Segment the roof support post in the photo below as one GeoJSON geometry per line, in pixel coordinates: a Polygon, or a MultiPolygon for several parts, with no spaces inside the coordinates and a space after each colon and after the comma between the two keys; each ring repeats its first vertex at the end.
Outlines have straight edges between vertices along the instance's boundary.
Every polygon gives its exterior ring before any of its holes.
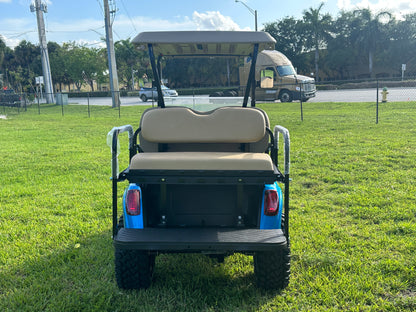
{"type": "Polygon", "coordinates": [[[161,83],[159,75],[157,68],[152,44],[148,44],[148,48],[150,60],[154,78],[156,85],[158,96],[158,107],[164,108],[165,106],[163,95],[161,88],[161,83]]]}
{"type": "Polygon", "coordinates": [[[254,46],[251,64],[249,75],[245,92],[243,103],[243,107],[247,107],[248,99],[250,93],[250,89],[252,89],[252,93],[251,106],[254,107],[255,105],[255,70],[257,57],[258,53],[259,45],[257,42],[254,46]]]}
{"type": "MultiPolygon", "coordinates": [[[[158,74],[160,79],[161,82],[162,80],[163,76],[162,78],[161,63],[162,55],[159,55],[157,59],[157,64],[156,62],[158,74]]],[[[162,85],[162,82],[161,83],[162,85]]]]}

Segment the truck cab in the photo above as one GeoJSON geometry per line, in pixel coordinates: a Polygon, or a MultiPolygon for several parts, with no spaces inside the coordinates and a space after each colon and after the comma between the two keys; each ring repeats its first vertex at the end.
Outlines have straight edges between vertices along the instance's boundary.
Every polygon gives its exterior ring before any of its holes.
{"type": "MultiPolygon", "coordinates": [[[[314,79],[306,76],[298,75],[291,62],[285,55],[275,50],[264,50],[259,53],[256,64],[256,70],[255,77],[258,88],[256,88],[256,100],[272,101],[279,100],[282,102],[291,102],[294,100],[301,100],[304,102],[315,96],[316,88],[314,79]]],[[[243,66],[239,68],[240,84],[240,89],[242,93],[246,87],[245,81],[247,80],[251,63],[251,58],[246,58],[243,66]]]]}

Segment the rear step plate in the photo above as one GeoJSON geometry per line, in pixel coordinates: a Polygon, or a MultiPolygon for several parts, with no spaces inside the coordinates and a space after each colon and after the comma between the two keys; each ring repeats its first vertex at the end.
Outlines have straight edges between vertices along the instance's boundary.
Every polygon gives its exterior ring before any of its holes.
{"type": "Polygon", "coordinates": [[[241,252],[270,251],[281,245],[286,245],[286,238],[281,230],[240,229],[220,228],[159,228],[132,229],[121,228],[114,239],[114,244],[116,248],[174,252],[209,251],[230,251],[241,252]]]}

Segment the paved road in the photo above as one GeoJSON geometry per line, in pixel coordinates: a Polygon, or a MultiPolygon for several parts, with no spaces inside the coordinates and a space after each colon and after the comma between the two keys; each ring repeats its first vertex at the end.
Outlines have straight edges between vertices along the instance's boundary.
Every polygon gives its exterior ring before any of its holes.
{"type": "MultiPolygon", "coordinates": [[[[309,100],[311,102],[376,102],[377,98],[377,89],[354,89],[352,90],[325,90],[316,92],[316,97],[309,100]]],[[[387,98],[389,102],[409,101],[416,101],[416,88],[389,88],[387,98]]],[[[381,101],[381,89],[379,89],[379,101],[381,101]]]]}
{"type": "MultiPolygon", "coordinates": [[[[376,102],[377,97],[377,93],[376,89],[355,89],[351,90],[328,90],[318,91],[315,98],[310,99],[309,102],[376,102]]],[[[408,101],[416,101],[416,88],[389,88],[388,100],[389,102],[408,101]]],[[[112,98],[69,98],[69,103],[74,104],[87,105],[89,100],[90,105],[112,106],[112,98]]],[[[142,102],[139,97],[121,97],[121,106],[148,105],[152,105],[152,101],[142,102]]],[[[381,103],[381,90],[380,88],[379,100],[381,103]]],[[[157,106],[157,103],[153,101],[153,105],[157,106]]],[[[188,99],[191,97],[185,97],[188,99]]]]}
{"type": "MultiPolygon", "coordinates": [[[[90,105],[111,106],[112,106],[112,98],[110,97],[105,98],[101,97],[82,98],[75,97],[77,98],[69,98],[68,100],[69,104],[90,105]]],[[[120,97],[121,105],[122,106],[144,105],[152,105],[152,102],[152,101],[143,102],[139,97],[120,97]]],[[[157,106],[157,102],[153,103],[156,107],[157,106]]]]}

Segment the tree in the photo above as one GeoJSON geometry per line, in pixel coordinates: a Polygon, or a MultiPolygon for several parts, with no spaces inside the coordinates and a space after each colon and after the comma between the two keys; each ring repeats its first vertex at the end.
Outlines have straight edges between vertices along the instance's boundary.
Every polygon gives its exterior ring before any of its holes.
{"type": "Polygon", "coordinates": [[[27,89],[34,90],[33,86],[34,82],[36,76],[41,76],[42,72],[39,47],[23,39],[15,48],[9,60],[8,67],[8,71],[11,83],[14,89],[22,91],[27,89]]]}
{"type": "Polygon", "coordinates": [[[139,51],[135,49],[129,38],[125,40],[120,40],[115,43],[115,51],[119,81],[123,83],[127,89],[133,89],[132,80],[133,75],[138,74],[140,78],[145,73],[146,69],[145,70],[146,64],[150,62],[145,58],[144,52],[139,51]]]}
{"type": "Polygon", "coordinates": [[[62,47],[67,51],[64,53],[65,57],[65,71],[68,76],[69,81],[73,82],[79,91],[80,91],[83,84],[86,83],[90,86],[92,91],[94,91],[94,81],[101,80],[104,72],[106,69],[106,63],[100,50],[95,48],[88,48],[84,46],[80,46],[73,43],[67,43],[62,47]]]}
{"type": "Polygon", "coordinates": [[[350,11],[341,11],[336,20],[334,20],[332,25],[333,37],[328,40],[327,49],[327,55],[324,61],[324,68],[330,78],[335,79],[346,79],[350,78],[353,71],[354,64],[355,64],[358,57],[358,51],[355,47],[351,37],[353,29],[352,28],[353,22],[355,18],[353,13],[350,11]]]}
{"type": "MultiPolygon", "coordinates": [[[[4,56],[6,48],[6,44],[5,43],[2,36],[0,34],[0,69],[2,69],[3,65],[4,56]]],[[[3,79],[3,75],[1,73],[0,76],[0,87],[3,87],[4,83],[3,79]]]]}
{"type": "Polygon", "coordinates": [[[356,28],[352,35],[353,40],[358,43],[361,49],[365,51],[368,55],[368,68],[370,77],[374,77],[373,68],[374,59],[374,55],[378,47],[382,41],[386,41],[386,38],[383,36],[385,32],[384,25],[391,19],[392,15],[390,12],[384,11],[380,12],[374,15],[369,8],[365,9],[355,10],[354,14],[356,18],[356,28]],[[382,19],[385,19],[384,23],[381,22],[382,19]]]}
{"type": "Polygon", "coordinates": [[[324,5],[323,1],[316,9],[310,7],[308,11],[304,11],[303,14],[304,32],[306,36],[306,46],[311,49],[314,49],[315,53],[315,72],[316,80],[319,81],[319,49],[326,47],[327,42],[331,36],[330,34],[332,21],[332,17],[328,14],[322,15],[321,10],[324,5]]]}
{"type": "Polygon", "coordinates": [[[406,74],[416,75],[416,57],[414,52],[416,49],[416,13],[405,15],[405,18],[386,25],[387,30],[388,46],[382,49],[383,62],[390,64],[392,71],[396,71],[399,76],[401,73],[401,64],[407,64],[406,74]]]}
{"type": "Polygon", "coordinates": [[[298,58],[304,50],[305,46],[305,39],[302,33],[302,21],[297,20],[293,17],[286,17],[281,20],[276,22],[270,23],[265,23],[264,31],[268,32],[276,40],[275,49],[285,54],[288,58],[292,60],[298,58]]]}
{"type": "Polygon", "coordinates": [[[55,42],[48,42],[48,50],[50,62],[51,69],[52,79],[55,85],[59,84],[58,91],[59,93],[62,89],[63,84],[69,84],[68,76],[66,70],[67,63],[66,61],[67,59],[63,47],[55,42]]]}
{"type": "Polygon", "coordinates": [[[309,72],[308,67],[307,59],[303,53],[305,50],[305,43],[306,39],[303,33],[303,24],[301,20],[297,20],[293,17],[286,17],[281,20],[271,23],[266,23],[264,29],[267,32],[276,40],[275,49],[281,52],[286,55],[299,70],[305,72],[309,72]]]}
{"type": "Polygon", "coordinates": [[[3,64],[4,54],[4,53],[6,49],[6,45],[4,41],[2,36],[0,34],[0,68],[1,68],[3,64]]]}

